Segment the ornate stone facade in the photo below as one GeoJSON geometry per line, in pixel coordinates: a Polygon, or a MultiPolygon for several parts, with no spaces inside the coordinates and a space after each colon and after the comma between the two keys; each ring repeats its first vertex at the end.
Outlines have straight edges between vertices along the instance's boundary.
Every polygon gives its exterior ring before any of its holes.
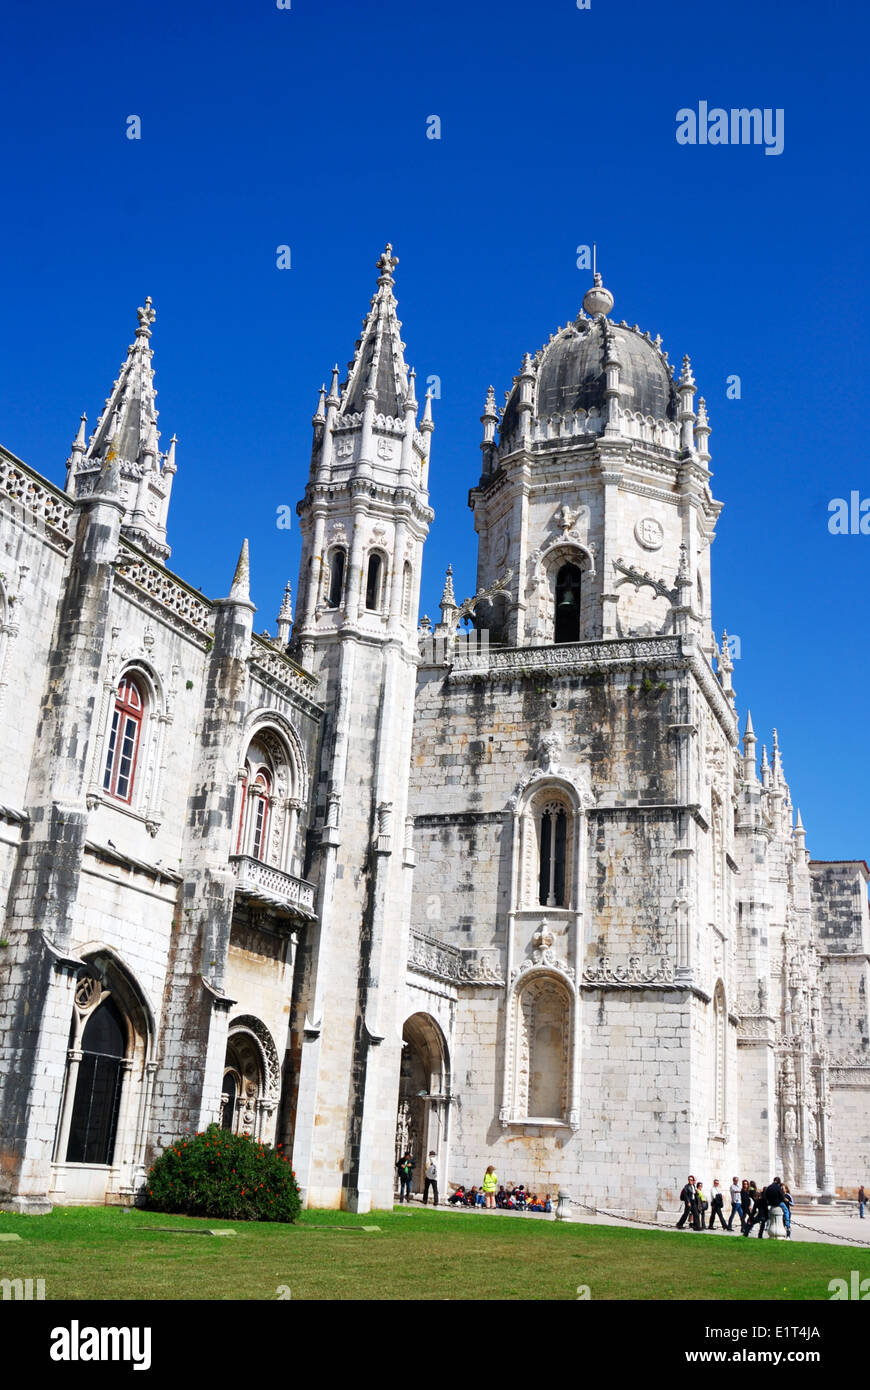
{"type": "Polygon", "coordinates": [[[316,407],[310,471],[298,509],[303,542],[295,618],[289,584],[278,611],[278,638],[254,634],[246,542],[227,598],[211,601],[168,570],[167,525],[177,446],[161,452],[154,403],[150,300],[90,441],[82,422],[68,460],[65,493],[0,449],[0,878],[0,1202],[35,1212],[55,1201],[133,1200],[153,1155],[182,1131],[215,1121],[289,1147],[308,1202],[362,1210],[391,1203],[396,1145],[437,1152],[443,1182],[478,1179],[491,1161],[501,1176],[647,1216],[671,1209],[685,1173],[783,1175],[805,1196],[828,1198],[860,1181],[870,1160],[870,929],[864,861],[811,862],[775,736],[759,767],[750,718],[740,739],[730,649],[712,634],[710,550],[721,506],[710,493],[709,422],[687,358],[676,376],[658,339],[610,318],[613,296],[597,283],[577,318],[524,360],[501,413],[486,393],[481,475],[469,495],[479,542],[477,591],[458,602],[449,570],[435,626],[418,616],[422,553],[429,527],[430,398],[419,408],[396,313],[391,247],[379,258],[377,288],[344,383],[336,368],[316,407]]]}

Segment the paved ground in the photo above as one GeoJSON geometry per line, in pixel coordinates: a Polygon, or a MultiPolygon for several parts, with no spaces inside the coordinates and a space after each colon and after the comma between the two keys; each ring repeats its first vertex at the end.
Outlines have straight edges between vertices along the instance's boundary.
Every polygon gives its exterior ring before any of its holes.
{"type": "MultiPolygon", "coordinates": [[[[870,1217],[862,1222],[857,1215],[857,1210],[820,1206],[797,1208],[792,1216],[793,1240],[799,1240],[848,1245],[863,1244],[870,1245],[870,1217]]],[[[442,1204],[438,1209],[474,1219],[510,1218],[531,1221],[555,1221],[555,1214],[550,1214],[456,1207],[442,1204]]],[[[572,1207],[572,1223],[635,1226],[639,1228],[668,1230],[670,1223],[662,1222],[655,1228],[652,1223],[637,1223],[624,1218],[588,1213],[572,1207]]],[[[692,1234],[702,1234],[707,1237],[734,1239],[742,1238],[735,1222],[735,1230],[730,1233],[722,1230],[717,1224],[716,1230],[693,1233],[686,1227],[683,1232],[688,1240],[692,1234]]],[[[422,1210],[422,1204],[418,1201],[409,1205],[414,1210],[422,1210]]],[[[748,1238],[757,1239],[757,1227],[748,1238]]]]}

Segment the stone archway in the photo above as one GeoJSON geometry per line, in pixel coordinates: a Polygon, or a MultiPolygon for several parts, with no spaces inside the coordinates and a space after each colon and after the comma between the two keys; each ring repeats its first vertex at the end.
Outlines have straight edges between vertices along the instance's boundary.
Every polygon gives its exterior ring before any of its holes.
{"type": "Polygon", "coordinates": [[[439,1193],[444,1195],[446,1188],[446,1164],[450,1094],[450,1078],[447,1045],[441,1028],[429,1014],[418,1013],[411,1016],[404,1025],[398,1101],[395,1158],[397,1163],[406,1148],[410,1149],[414,1164],[412,1191],[422,1192],[429,1151],[435,1151],[439,1173],[439,1193]]]}
{"type": "Polygon", "coordinates": [[[272,1142],[280,1087],[280,1067],[274,1042],[267,1028],[259,1019],[247,1015],[234,1018],[229,1027],[224,1067],[220,1117],[222,1127],[237,1133],[244,1133],[261,1142],[272,1142]]]}

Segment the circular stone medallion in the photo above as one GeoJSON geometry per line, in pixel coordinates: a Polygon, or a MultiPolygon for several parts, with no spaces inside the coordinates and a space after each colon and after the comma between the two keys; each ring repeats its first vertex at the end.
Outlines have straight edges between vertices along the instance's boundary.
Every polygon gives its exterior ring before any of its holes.
{"type": "Polygon", "coordinates": [[[647,517],[638,521],[635,527],[634,533],[637,540],[643,547],[649,550],[656,550],[662,547],[664,535],[663,527],[656,518],[647,517]]]}

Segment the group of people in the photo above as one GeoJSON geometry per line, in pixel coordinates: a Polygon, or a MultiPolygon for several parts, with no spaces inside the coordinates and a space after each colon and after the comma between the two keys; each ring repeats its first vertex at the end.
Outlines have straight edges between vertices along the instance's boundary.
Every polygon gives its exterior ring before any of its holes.
{"type": "Polygon", "coordinates": [[[733,1231],[735,1217],[739,1218],[742,1235],[748,1237],[753,1227],[757,1225],[759,1239],[763,1236],[772,1209],[777,1207],[781,1209],[788,1238],[791,1238],[791,1216],[792,1198],[788,1186],[777,1177],[766,1187],[760,1189],[754,1181],[733,1177],[728,1193],[730,1201],[730,1211],[727,1223],[724,1216],[725,1194],[718,1179],[714,1179],[709,1196],[704,1190],[702,1182],[690,1175],[679,1195],[684,1210],[676,1223],[678,1229],[686,1228],[696,1231],[714,1228],[717,1217],[724,1230],[733,1231]]]}
{"type": "MultiPolygon", "coordinates": [[[[458,1184],[452,1194],[447,1200],[449,1205],[549,1213],[553,1210],[550,1194],[541,1195],[522,1184],[499,1185],[494,1165],[488,1165],[480,1187],[458,1184]]],[[[415,1165],[410,1150],[406,1150],[396,1164],[399,1187],[399,1203],[408,1203],[411,1199],[411,1189],[415,1165]]],[[[439,1205],[437,1160],[434,1152],[430,1152],[424,1176],[423,1205],[428,1205],[430,1192],[435,1206],[439,1205]]]]}
{"type": "Polygon", "coordinates": [[[494,1202],[487,1199],[493,1194],[484,1187],[467,1187],[460,1183],[447,1201],[452,1205],[461,1205],[480,1208],[490,1206],[505,1210],[509,1210],[550,1213],[553,1209],[550,1193],[542,1195],[532,1191],[523,1184],[513,1185],[499,1185],[494,1194],[494,1202]]]}

